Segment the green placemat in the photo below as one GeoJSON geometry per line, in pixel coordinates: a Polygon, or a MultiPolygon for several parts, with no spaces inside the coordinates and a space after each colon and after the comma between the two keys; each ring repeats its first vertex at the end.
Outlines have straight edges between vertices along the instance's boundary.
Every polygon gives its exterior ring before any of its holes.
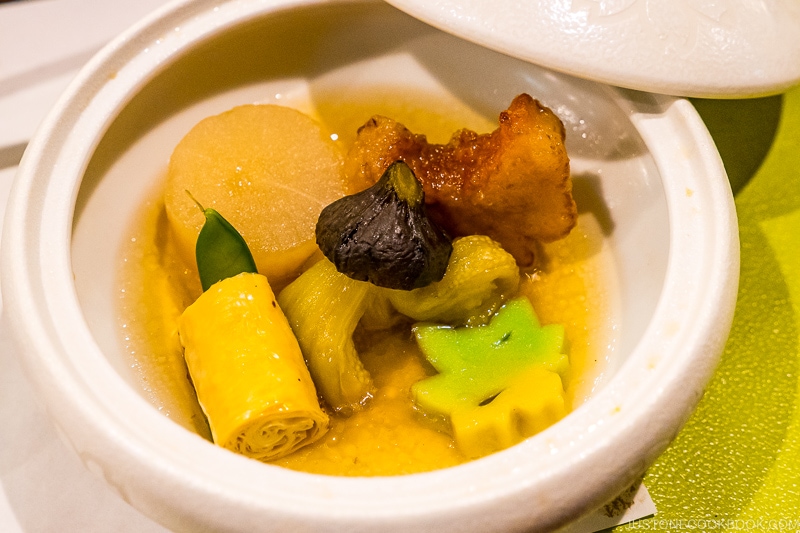
{"type": "Polygon", "coordinates": [[[715,138],[735,192],[741,243],[741,274],[738,300],[732,331],[719,367],[694,415],[675,441],[648,472],[644,481],[658,509],[658,515],[619,527],[616,531],[800,531],[800,419],[798,387],[800,352],[800,86],[780,97],[751,101],[731,102],[693,101],[715,138]]]}

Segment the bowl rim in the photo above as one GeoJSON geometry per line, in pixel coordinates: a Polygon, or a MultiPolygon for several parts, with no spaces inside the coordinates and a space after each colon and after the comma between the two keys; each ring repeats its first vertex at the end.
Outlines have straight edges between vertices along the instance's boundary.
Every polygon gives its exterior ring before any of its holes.
{"type": "Polygon", "coordinates": [[[662,176],[669,213],[670,249],[664,288],[648,330],[628,360],[598,394],[568,416],[573,423],[556,425],[514,448],[456,467],[410,476],[352,478],[312,475],[260,464],[219,449],[161,416],[115,372],[93,339],[81,311],[72,279],[71,240],[74,207],[83,175],[97,145],[119,111],[172,58],[199,42],[253,17],[266,16],[285,9],[336,3],[367,4],[373,0],[199,0],[176,0],[149,16],[109,44],[83,69],[57,103],[27,147],[10,194],[2,239],[2,291],[7,318],[26,372],[58,427],[89,469],[106,479],[125,499],[158,521],[180,529],[193,522],[221,529],[255,527],[268,515],[282,528],[311,527],[318,529],[452,530],[454,524],[470,524],[476,530],[530,526],[544,530],[557,527],[597,507],[635,481],[672,440],[697,404],[720,356],[731,325],[738,284],[739,251],[736,215],[730,188],[720,157],[703,123],[688,101],[610,88],[650,150],[662,176]],[[175,507],[181,521],[164,509],[164,501],[175,507]],[[136,415],[123,421],[115,415],[119,410],[136,415]],[[589,439],[591,434],[602,426],[602,439],[589,439]],[[119,471],[112,466],[122,457],[128,457],[119,471]],[[580,495],[573,489],[578,483],[585,488],[580,495]]]}

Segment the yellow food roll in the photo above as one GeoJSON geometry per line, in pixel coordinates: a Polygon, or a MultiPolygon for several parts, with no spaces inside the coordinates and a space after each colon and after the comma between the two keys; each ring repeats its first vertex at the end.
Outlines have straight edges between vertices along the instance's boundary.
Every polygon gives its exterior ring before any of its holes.
{"type": "Polygon", "coordinates": [[[317,394],[296,339],[265,276],[259,274],[243,273],[214,284],[184,311],[179,321],[179,332],[188,369],[200,404],[208,420],[214,442],[223,447],[252,458],[267,461],[284,456],[318,439],[328,430],[329,418],[320,407],[317,394]]]}

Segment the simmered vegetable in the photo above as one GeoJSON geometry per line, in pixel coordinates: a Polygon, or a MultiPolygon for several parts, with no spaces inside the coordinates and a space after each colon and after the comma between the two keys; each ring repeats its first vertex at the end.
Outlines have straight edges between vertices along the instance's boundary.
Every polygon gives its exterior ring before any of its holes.
{"type": "Polygon", "coordinates": [[[303,265],[317,249],[314,239],[314,226],[322,208],[343,195],[342,154],[337,144],[319,123],[296,109],[268,104],[264,105],[241,105],[202,120],[189,131],[175,148],[170,158],[164,195],[167,218],[179,252],[187,265],[193,264],[196,239],[205,221],[184,191],[189,190],[204,206],[216,208],[244,236],[261,273],[267,276],[273,289],[277,291],[300,273],[303,265]]]}
{"type": "Polygon", "coordinates": [[[387,328],[397,323],[398,311],[414,320],[435,320],[451,324],[479,322],[488,318],[517,287],[519,274],[514,259],[489,238],[473,236],[456,241],[443,280],[413,291],[391,290],[354,280],[338,272],[332,263],[322,259],[280,293],[279,300],[299,341],[313,377],[323,397],[329,405],[338,411],[349,413],[356,409],[371,392],[371,379],[361,363],[351,336],[360,320],[367,329],[387,328]]]}
{"type": "Polygon", "coordinates": [[[474,325],[484,324],[517,289],[519,281],[519,270],[513,257],[502,249],[499,244],[485,236],[469,236],[453,240],[453,250],[446,272],[442,280],[412,291],[386,291],[387,298],[399,312],[417,321],[432,321],[454,326],[467,324],[474,325]]]}
{"type": "MultiPolygon", "coordinates": [[[[471,440],[476,435],[491,442],[503,443],[518,438],[520,428],[510,427],[517,423],[515,412],[527,413],[522,428],[537,428],[552,420],[551,405],[563,401],[563,388],[559,385],[534,392],[529,390],[535,383],[526,384],[522,376],[535,369],[553,373],[556,378],[568,368],[568,359],[562,352],[564,328],[556,325],[541,326],[529,301],[525,297],[512,300],[502,307],[486,326],[455,328],[430,324],[417,325],[414,329],[417,340],[426,358],[439,373],[412,386],[413,399],[423,411],[433,416],[449,418],[455,433],[468,441],[466,453],[485,448],[471,440]],[[477,409],[499,400],[497,406],[487,410],[477,409]],[[543,398],[536,396],[550,390],[549,397],[543,398]],[[490,413],[497,415],[499,410],[502,416],[484,416],[490,413]]],[[[523,439],[531,434],[522,434],[523,439]]]]}
{"type": "Polygon", "coordinates": [[[204,291],[217,282],[244,272],[257,273],[257,269],[251,253],[245,241],[234,227],[213,208],[204,208],[198,202],[198,206],[204,214],[206,220],[198,236],[196,246],[196,260],[202,288],[204,291]]]}
{"type": "Polygon", "coordinates": [[[329,205],[321,212],[316,228],[317,243],[324,254],[336,267],[338,271],[356,280],[367,281],[382,287],[405,290],[423,287],[443,277],[452,248],[450,238],[427,217],[422,187],[409,167],[399,160],[388,167],[378,182],[368,189],[340,199],[329,205]]]}
{"type": "Polygon", "coordinates": [[[359,359],[352,337],[358,323],[371,301],[375,288],[367,283],[354,280],[338,272],[328,260],[322,259],[279,293],[279,301],[298,340],[312,376],[322,396],[330,407],[347,415],[358,410],[374,391],[371,378],[359,359]]]}
{"type": "Polygon", "coordinates": [[[533,366],[511,379],[506,388],[495,397],[471,409],[457,409],[451,416],[451,424],[454,438],[458,447],[466,456],[474,458],[507,448],[545,429],[565,416],[566,410],[563,386],[560,377],[557,373],[537,366],[533,366]]]}

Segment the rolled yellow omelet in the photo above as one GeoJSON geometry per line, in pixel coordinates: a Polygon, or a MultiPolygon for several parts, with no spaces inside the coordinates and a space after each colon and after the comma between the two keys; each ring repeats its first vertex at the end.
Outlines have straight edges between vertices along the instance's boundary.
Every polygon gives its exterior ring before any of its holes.
{"type": "Polygon", "coordinates": [[[179,332],[188,369],[200,404],[207,417],[214,442],[223,447],[262,461],[277,459],[315,441],[328,430],[329,418],[320,407],[314,384],[305,365],[298,343],[265,277],[259,274],[244,273],[215,283],[184,311],[179,321],[179,332]]]}

